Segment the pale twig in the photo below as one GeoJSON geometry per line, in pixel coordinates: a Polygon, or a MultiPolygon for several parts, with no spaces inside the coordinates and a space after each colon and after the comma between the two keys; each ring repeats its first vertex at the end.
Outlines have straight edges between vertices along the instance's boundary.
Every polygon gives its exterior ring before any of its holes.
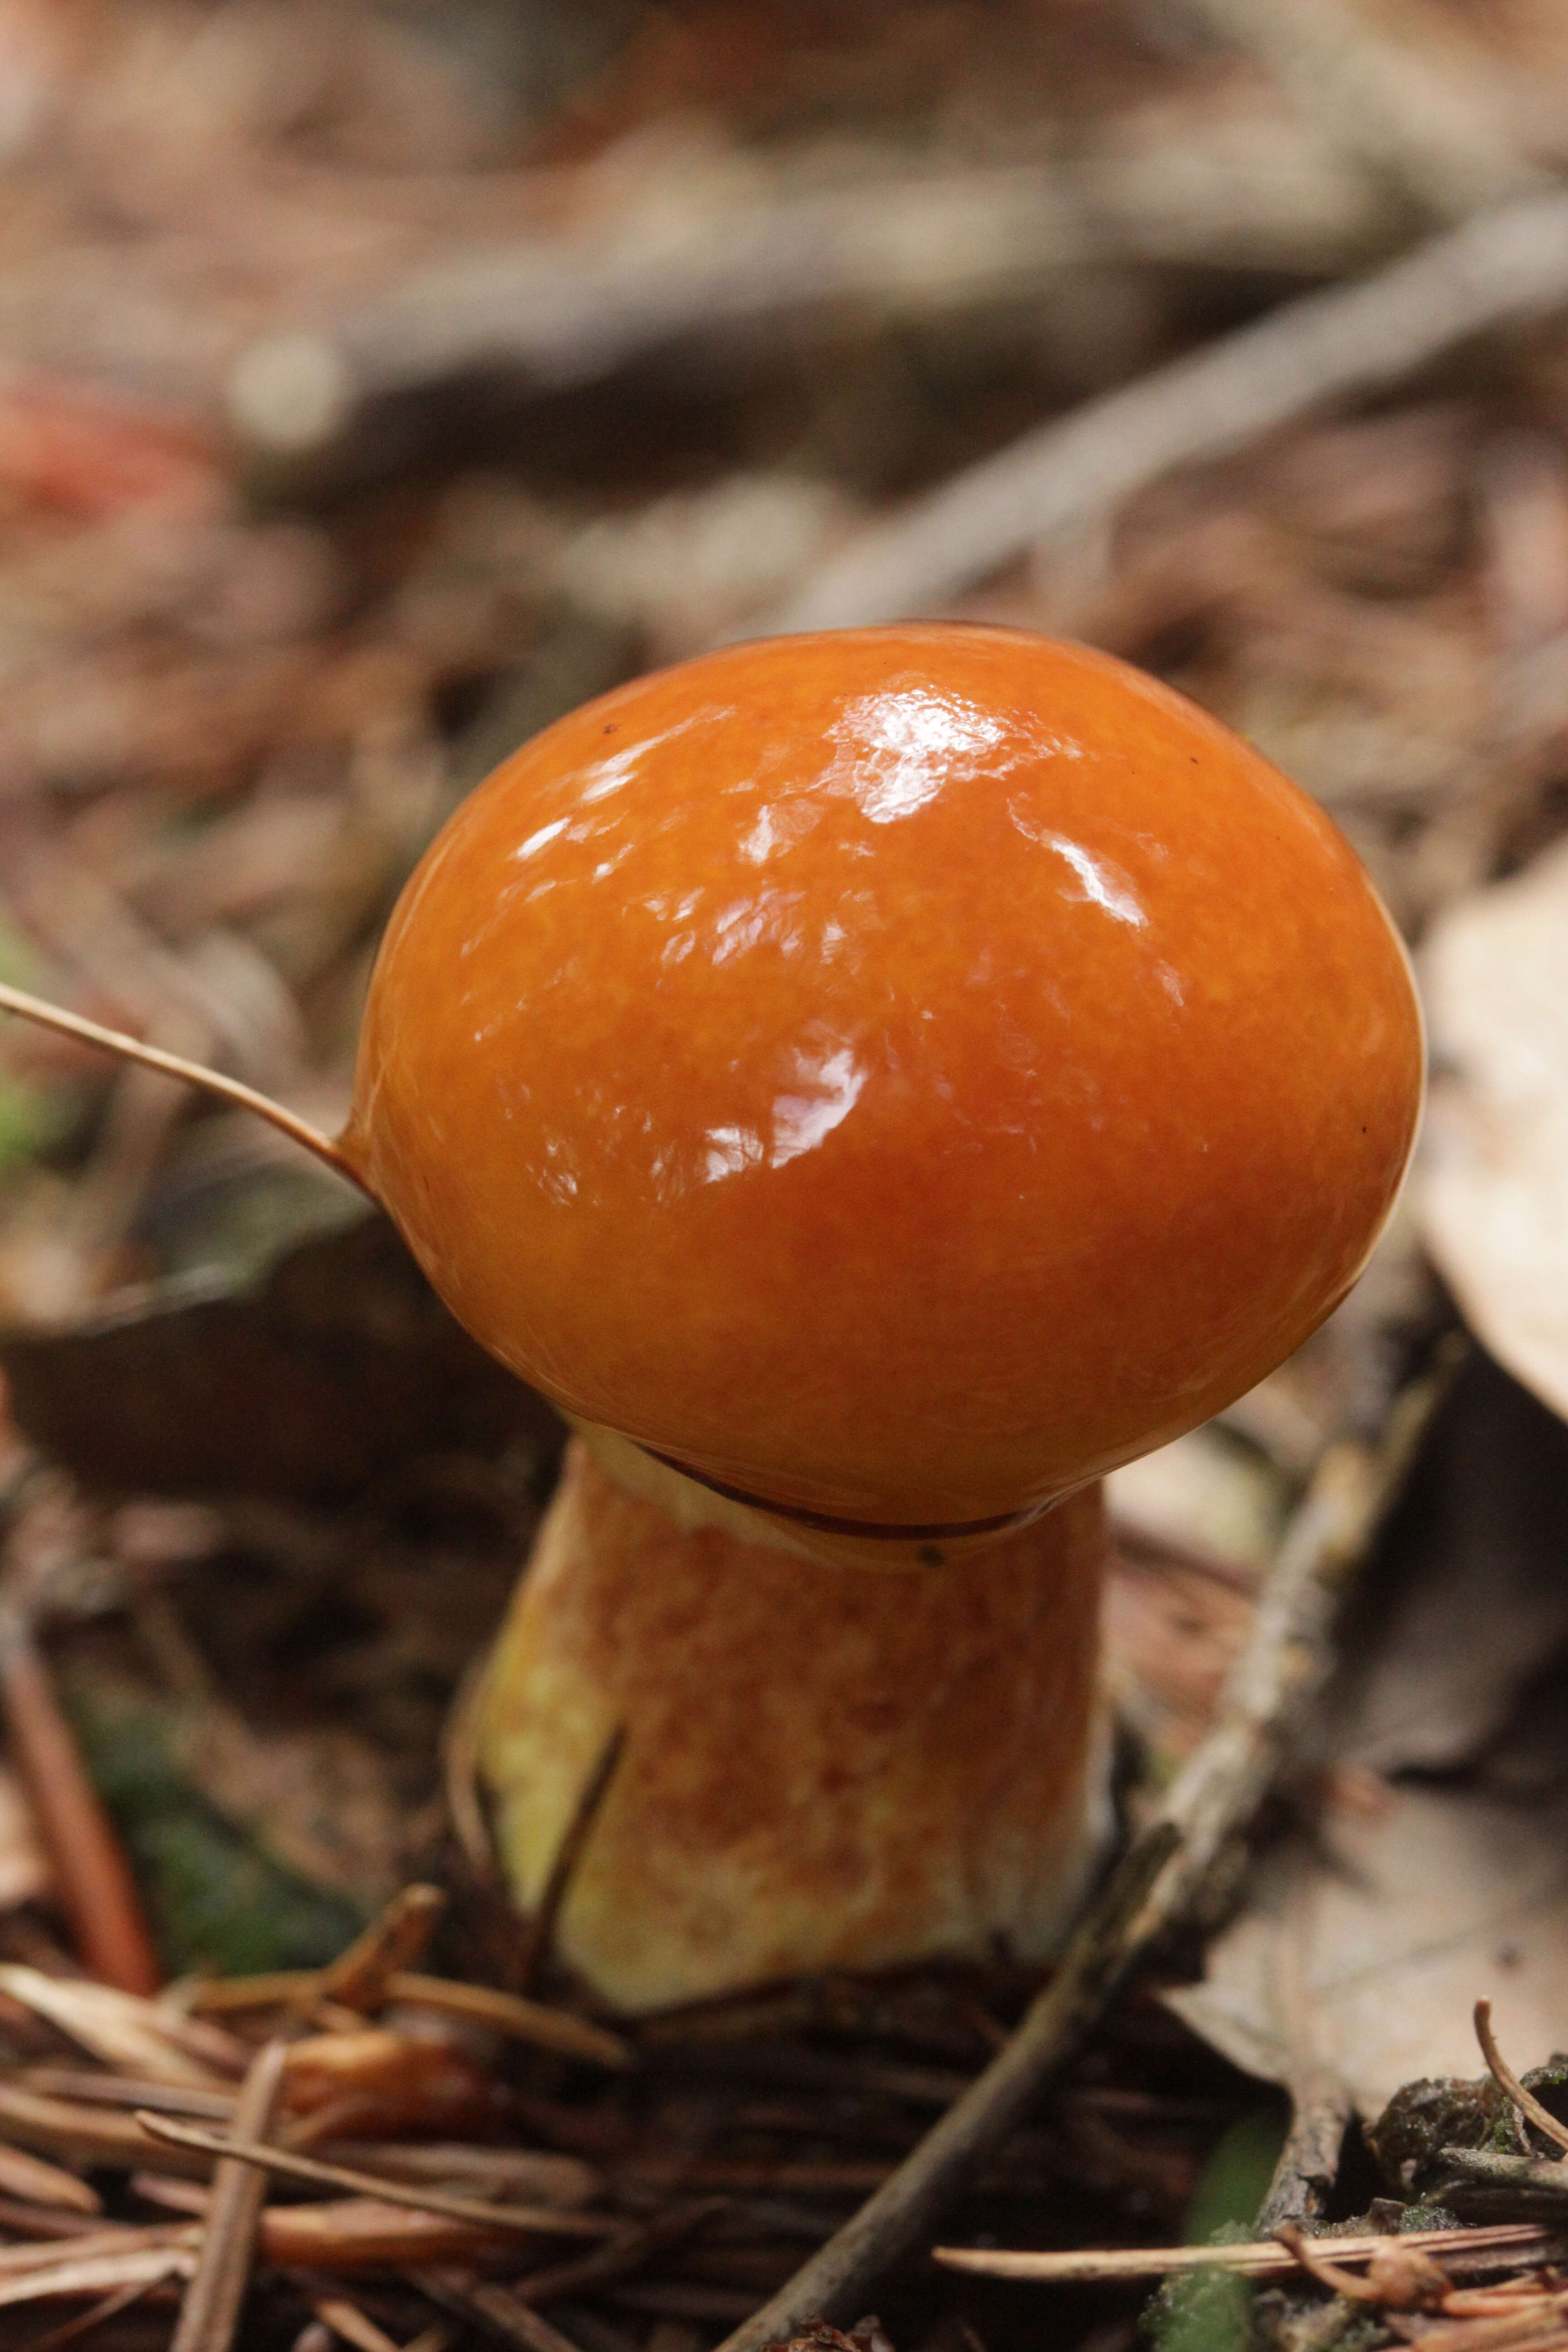
{"type": "Polygon", "coordinates": [[[1521,2114],[1559,2148],[1568,2152],[1568,2130],[1520,2081],[1500,2053],[1491,2023],[1491,2003],[1485,1998],[1477,2000],[1474,2011],[1475,2031],[1485,2062],[1500,2088],[1521,2114]]]}
{"type": "Polygon", "coordinates": [[[940,606],[1042,540],[1087,528],[1173,469],[1221,457],[1311,411],[1396,383],[1468,338],[1560,310],[1568,299],[1568,197],[1555,195],[1501,207],[1425,245],[1371,278],[1303,297],[1222,339],[1035,430],[856,538],[828,559],[785,605],[748,624],[748,635],[882,622],[940,606]]]}
{"type": "MultiPolygon", "coordinates": [[[[634,2053],[626,2040],[566,2011],[492,1988],[399,1969],[385,1979],[385,1999],[457,2016],[564,2056],[617,2070],[632,2065],[634,2053]]],[[[198,2012],[216,2013],[283,2006],[311,1998],[319,1987],[319,1975],[313,1971],[281,1971],[263,1976],[205,1980],[190,1989],[190,2006],[198,2012]]]]}
{"type": "MultiPolygon", "coordinates": [[[[226,2158],[215,2167],[196,2269],[183,2301],[170,2352],[229,2352],[249,2281],[267,2181],[265,2174],[226,2158]]],[[[278,2037],[259,2050],[237,2095],[234,2115],[236,2132],[249,2138],[268,2129],[282,2086],[289,2044],[278,2037]]]]}
{"type": "Polygon", "coordinates": [[[1275,124],[1275,169],[1256,171],[1241,193],[1229,151],[1203,175],[1204,121],[1194,107],[1187,141],[1189,170],[1151,202],[1146,173],[1127,174],[1115,141],[1076,162],[912,172],[892,162],[844,185],[801,190],[702,185],[703,157],[663,174],[654,205],[619,194],[616,226],[469,244],[333,316],[275,327],[240,352],[229,375],[229,413],[242,438],[259,449],[296,455],[331,444],[365,401],[500,364],[542,389],[587,383],[692,334],[757,328],[846,302],[875,304],[879,315],[921,318],[1044,289],[1064,271],[1132,260],[1288,268],[1331,275],[1384,245],[1398,225],[1372,189],[1284,122],[1275,124]]]}
{"type": "Polygon", "coordinates": [[[163,2224],[137,2226],[113,2224],[61,2240],[31,2242],[0,2247],[0,2279],[47,2268],[62,2263],[109,2258],[119,2253],[165,2250],[172,2246],[191,2250],[197,2233],[185,2224],[163,2224]]]}
{"type": "Polygon", "coordinates": [[[408,2185],[395,2179],[310,2158],[238,2136],[220,2136],[141,2111],[135,2120],[153,2138],[289,2179],[338,2189],[398,2205],[495,2229],[498,2232],[600,2238],[614,2232],[616,2223],[562,2209],[488,2202],[408,2185]]]}
{"type": "Polygon", "coordinates": [[[190,2278],[197,2259],[189,2243],[168,2243],[137,2252],[85,2257],[50,2264],[47,2268],[0,2281],[0,2306],[13,2306],[42,2300],[115,2292],[133,2284],[142,2291],[174,2278],[190,2278]]]}
{"type": "Polygon", "coordinates": [[[0,1009],[108,1052],[119,1059],[174,1078],[257,1115],[298,1143],[362,1192],[367,1188],[336,1144],[297,1115],[262,1093],[223,1074],[54,1005],[22,990],[0,982],[0,1009]]]}
{"type": "Polygon", "coordinates": [[[204,2177],[209,2164],[188,2150],[150,2149],[146,2137],[132,2116],[120,2115],[106,2107],[44,2095],[0,2080],[0,2127],[6,2138],[52,2157],[90,2165],[130,2169],[147,2165],[189,2177],[204,2177]]]}
{"type": "Polygon", "coordinates": [[[102,2201],[91,2186],[73,2172],[0,2142],[0,2193],[14,2200],[47,2206],[87,2218],[102,2214],[102,2201]]]}
{"type": "Polygon", "coordinates": [[[1444,2172],[1442,2197],[1460,2211],[1478,2203],[1497,2205],[1500,2192],[1506,2192],[1513,2209],[1532,2204],[1568,2205],[1568,2165],[1558,2159],[1542,2159],[1486,2149],[1445,2147],[1438,2157],[1444,2172]]]}
{"type": "MultiPolygon", "coordinates": [[[[1296,2255],[1276,2242],[1256,2241],[1226,2245],[1100,2249],[1040,2252],[946,2247],[933,2249],[933,2260],[945,2268],[980,2275],[1041,2284],[1107,2283],[1219,2269],[1260,2281],[1289,2277],[1299,2268],[1296,2255]]],[[[1510,2223],[1480,2228],[1438,2229],[1400,2234],[1399,2247],[1441,2259],[1452,2269],[1501,2270],[1531,2267],[1561,2258],[1565,2243],[1562,2231],[1539,2223],[1510,2223]]],[[[1333,2259],[1343,2264],[1364,2264],[1391,2244],[1386,2232],[1332,2239],[1333,2259]]]]}
{"type": "Polygon", "coordinates": [[[754,2352],[816,2318],[839,2319],[860,2308],[873,2283],[916,2244],[938,2212],[967,2184],[1101,2015],[1131,1972],[1177,1921],[1190,1915],[1216,1862],[1253,1816],[1329,1664],[1328,1623],[1349,1568],[1363,1556],[1401,1478],[1436,1390],[1427,1381],[1399,1400],[1378,1453],[1349,1440],[1329,1448],[1291,1523],[1258,1603],[1249,1643],[1231,1677],[1215,1726],[1080,1926],[1056,1973],[1003,2050],[869,2200],[761,2311],[727,2337],[721,2352],[754,2352]]]}
{"type": "Polygon", "coordinates": [[[388,1980],[391,1998],[408,2004],[427,2007],[489,2027],[504,2034],[606,2069],[623,2070],[634,2064],[635,2053],[624,2039],[566,2011],[492,1988],[400,1970],[388,1980]]]}
{"type": "Polygon", "coordinates": [[[1250,55],[1331,142],[1397,192],[1410,205],[1436,223],[1462,219],[1482,207],[1542,190],[1546,178],[1520,155],[1454,74],[1445,74],[1415,41],[1389,39],[1352,0],[1184,0],[1218,35],[1250,55]]]}

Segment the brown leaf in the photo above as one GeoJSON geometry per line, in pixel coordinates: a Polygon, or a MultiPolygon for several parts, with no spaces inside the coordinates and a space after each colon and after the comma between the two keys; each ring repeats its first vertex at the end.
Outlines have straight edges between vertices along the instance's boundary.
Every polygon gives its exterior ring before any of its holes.
{"type": "Polygon", "coordinates": [[[1461,903],[1437,924],[1420,959],[1436,1071],[1413,1199],[1426,1243],[1474,1329],[1494,1356],[1557,1412],[1568,1419],[1568,845],[1559,845],[1522,875],[1461,903]]]}

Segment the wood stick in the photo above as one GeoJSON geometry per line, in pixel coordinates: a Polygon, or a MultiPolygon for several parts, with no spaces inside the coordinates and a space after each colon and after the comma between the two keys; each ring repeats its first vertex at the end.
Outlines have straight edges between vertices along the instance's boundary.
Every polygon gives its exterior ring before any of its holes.
{"type": "Polygon", "coordinates": [[[1254,2226],[1258,2238],[1271,2238],[1282,2224],[1310,2222],[1322,2219],[1337,2178],[1342,2142],[1354,2106],[1349,2093],[1339,2078],[1323,2074],[1290,2084],[1293,2112],[1289,2132],[1254,2226]]]}
{"type": "Polygon", "coordinates": [[[1327,1626],[1349,1567],[1363,1556],[1395,1491],[1439,1389],[1436,1379],[1415,1383],[1396,1402],[1379,1451],[1347,1439],[1328,1449],[1287,1532],[1259,1601],[1248,1645],[1231,1677],[1216,1722],[1170,1791],[1161,1813],[1142,1834],[1087,1914],[1054,1976],[997,2056],[857,2215],[806,2263],[784,2289],[726,2339],[720,2352],[757,2352],[817,2319],[840,2320],[863,2308],[872,2284],[915,2246],[937,2215],[974,2176],[1105,2011],[1139,1961],[1193,1906],[1220,1855],[1253,1816],[1330,1663],[1327,1626]]]}
{"type": "Polygon", "coordinates": [[[340,2294],[312,2298],[311,2307],[317,2318],[336,2336],[356,2347],[356,2352],[400,2352],[395,2341],[348,2297],[340,2294]]]}
{"type": "Polygon", "coordinates": [[[1389,38],[1354,0],[1184,0],[1218,35],[1250,55],[1334,144],[1394,189],[1408,206],[1435,223],[1460,220],[1485,206],[1543,190],[1546,177],[1524,159],[1452,76],[1433,66],[1418,40],[1389,38]]]}
{"type": "Polygon", "coordinates": [[[684,224],[667,217],[652,253],[634,205],[606,235],[514,236],[468,245],[319,323],[283,323],[239,352],[227,383],[231,420],[252,448],[296,457],[342,436],[363,402],[500,364],[543,389],[591,382],[674,340],[779,320],[847,300],[914,319],[1046,288],[1059,271],[1131,259],[1274,268],[1332,275],[1387,242],[1399,226],[1372,185],[1307,162],[1321,188],[1310,220],[1265,168],[1237,194],[1233,156],[1209,184],[1152,205],[1138,179],[1119,172],[1114,149],[1082,164],[995,164],[945,172],[910,171],[890,156],[847,186],[792,191],[785,187],[692,206],[684,224]]]}
{"type": "Polygon", "coordinates": [[[151,2148],[134,2116],[119,2114],[111,2108],[46,2096],[0,2080],[0,2129],[7,2138],[49,2156],[80,2163],[130,2170],[147,2166],[193,2178],[204,2178],[210,2169],[210,2158],[182,2147],[151,2148]]]}
{"type": "Polygon", "coordinates": [[[1514,2208],[1539,2200],[1555,2205],[1568,2204],[1568,2165],[1557,2159],[1542,2159],[1486,2149],[1448,2147],[1440,2150],[1440,2161],[1445,2169],[1443,2198],[1463,2211],[1466,2192],[1508,2191],[1514,2208]]]}
{"type": "Polygon", "coordinates": [[[1553,195],[1502,207],[1429,242],[1368,278],[1294,299],[1253,323],[1032,432],[847,542],[783,606],[747,624],[746,635],[870,624],[937,608],[1042,540],[1086,528],[1174,468],[1223,457],[1323,405],[1395,383],[1469,337],[1560,310],[1568,299],[1568,196],[1553,195]]]}
{"type": "Polygon", "coordinates": [[[326,2186],[504,2231],[547,2235],[598,2238],[613,2234],[618,2225],[608,2218],[590,2217],[568,2209],[495,2203],[408,2185],[395,2179],[320,2160],[238,2136],[220,2136],[141,2110],[134,2118],[142,2130],[155,2139],[294,2179],[326,2186]]]}
{"type": "MultiPolygon", "coordinates": [[[[565,2056],[619,2070],[634,2063],[634,2051],[625,2039],[567,2011],[489,1987],[401,1969],[393,1971],[384,1983],[386,2000],[428,2008],[465,2019],[565,2056]]],[[[203,1981],[192,1989],[191,2006],[197,2012],[211,2013],[290,2005],[313,1999],[321,1979],[318,1972],[300,1970],[203,1981]]]]}
{"type": "Polygon", "coordinates": [[[133,2284],[142,2290],[174,2278],[189,2278],[194,2273],[196,2258],[190,2246],[171,2244],[162,2248],[83,2258],[49,2266],[48,2270],[0,2282],[0,2306],[12,2306],[41,2300],[113,2292],[133,2284]]]}
{"type": "MultiPolygon", "coordinates": [[[[196,2269],[184,2297],[169,2352],[229,2352],[250,2277],[268,2176],[230,2158],[216,2165],[196,2269]]],[[[235,2100],[235,2131],[249,2138],[268,2128],[282,2086],[288,2043],[279,2036],[262,2047],[251,2065],[235,2100]]]]}
{"type": "Polygon", "coordinates": [[[151,2225],[106,2224],[104,2228],[44,2242],[36,2242],[0,2248],[0,2278],[19,2275],[61,2263],[93,2260],[120,2253],[163,2250],[173,2247],[194,2251],[197,2233],[189,2224],[163,2223],[151,2225]]]}
{"type": "Polygon", "coordinates": [[[487,2026],[510,2036],[608,2069],[624,2070],[635,2064],[635,2052],[624,2038],[563,2010],[494,1988],[398,1970],[387,1982],[391,2000],[430,2008],[487,2026]]]}
{"type": "MultiPolygon", "coordinates": [[[[1218,2246],[1027,2252],[949,2247],[935,2247],[932,2258],[946,2269],[1013,2281],[1060,2284],[1113,2282],[1220,2269],[1255,2279],[1288,2278],[1300,2269],[1295,2255],[1280,2243],[1261,2241],[1218,2246]]],[[[1526,2267],[1557,2258],[1563,2242],[1562,2231],[1538,2223],[1511,2223],[1481,2228],[1440,2229],[1400,2234],[1396,2246],[1446,2260],[1463,2254],[1477,2268],[1526,2267]]],[[[1337,2263],[1363,2263],[1392,2243],[1386,2232],[1325,2241],[1337,2263]]]]}

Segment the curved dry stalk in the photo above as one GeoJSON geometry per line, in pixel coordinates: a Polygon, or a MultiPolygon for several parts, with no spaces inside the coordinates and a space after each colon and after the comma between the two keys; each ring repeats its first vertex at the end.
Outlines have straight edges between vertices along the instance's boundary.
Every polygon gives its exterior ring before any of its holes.
{"type": "Polygon", "coordinates": [[[238,1080],[59,1007],[20,989],[0,982],[0,1009],[111,1054],[119,1059],[174,1078],[258,1117],[298,1143],[362,1192],[369,1190],[334,1141],[283,1105],[238,1080]]]}
{"type": "MultiPolygon", "coordinates": [[[[937,2247],[932,2258],[943,2268],[978,2275],[1046,2284],[1108,2283],[1180,2275],[1216,2269],[1259,2281],[1286,2280],[1299,2266],[1295,2254],[1276,2240],[1255,2240],[1227,2245],[1101,2249],[1057,2252],[937,2247]]],[[[1560,2259],[1564,2242],[1561,2229],[1537,2222],[1456,2227],[1406,2233],[1393,2241],[1384,2233],[1331,2240],[1338,2263],[1367,2263],[1392,2244],[1424,2254],[1439,2255],[1451,2271],[1530,2269],[1560,2259]]]]}
{"type": "Polygon", "coordinates": [[[1474,2021],[1477,2038],[1489,2072],[1500,2089],[1522,2116],[1562,2150],[1568,2151],[1568,2129],[1520,2081],[1500,2053],[1491,2024],[1491,2003],[1484,1997],[1475,2004],[1474,2021]]]}

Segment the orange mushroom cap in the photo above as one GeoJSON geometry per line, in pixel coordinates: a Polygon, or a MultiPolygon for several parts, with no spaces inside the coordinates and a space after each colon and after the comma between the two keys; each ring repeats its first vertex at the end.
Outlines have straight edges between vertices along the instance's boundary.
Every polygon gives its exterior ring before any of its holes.
{"type": "Polygon", "coordinates": [[[1261,1378],[1323,1319],[1358,1274],[1394,1201],[1418,1118],[1423,1056],[1419,1013],[1404,950],[1363,867],[1324,814],[1257,752],[1171,690],[1108,656],[1005,629],[929,624],[744,644],[634,681],[546,729],[469,796],[425,857],[397,906],[372,980],[345,1155],[391,1212],[438,1291],[483,1345],[574,1415],[613,1427],[711,1484],[807,1517],[934,1533],[1005,1523],[1198,1423],[1261,1378]]]}

